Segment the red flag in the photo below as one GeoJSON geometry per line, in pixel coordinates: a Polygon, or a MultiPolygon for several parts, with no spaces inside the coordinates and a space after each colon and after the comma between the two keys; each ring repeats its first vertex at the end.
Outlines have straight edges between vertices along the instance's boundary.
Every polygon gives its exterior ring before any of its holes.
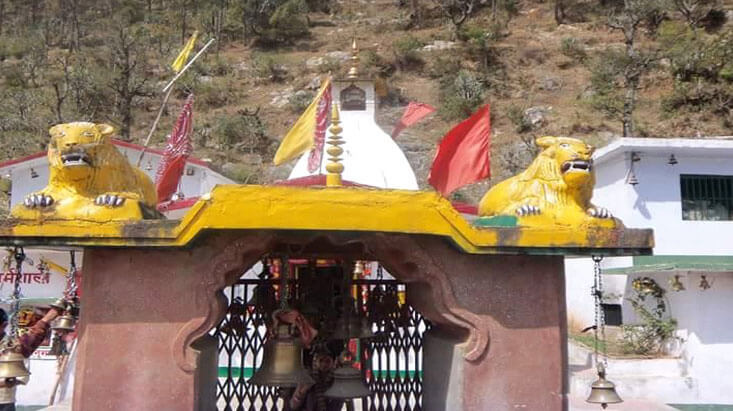
{"type": "Polygon", "coordinates": [[[433,187],[445,197],[460,187],[490,177],[490,160],[489,156],[490,136],[490,116],[489,105],[485,105],[466,120],[457,125],[444,137],[439,146],[433,162],[428,180],[433,187]]]}
{"type": "Polygon", "coordinates": [[[156,186],[159,204],[163,203],[171,199],[177,188],[185,167],[187,158],[191,153],[193,149],[191,140],[193,93],[187,99],[180,113],[172,132],[169,136],[163,157],[156,173],[156,186]]]}
{"type": "Polygon", "coordinates": [[[413,102],[411,100],[403,114],[401,119],[395,127],[391,135],[394,140],[399,133],[408,127],[416,123],[429,114],[435,111],[436,109],[428,104],[413,102]]]}
{"type": "Polygon", "coordinates": [[[312,173],[320,169],[323,155],[323,147],[325,140],[326,128],[327,128],[331,111],[331,103],[332,99],[331,88],[330,85],[324,92],[318,104],[316,115],[316,126],[314,136],[314,145],[310,152],[308,160],[308,172],[312,173]]]}

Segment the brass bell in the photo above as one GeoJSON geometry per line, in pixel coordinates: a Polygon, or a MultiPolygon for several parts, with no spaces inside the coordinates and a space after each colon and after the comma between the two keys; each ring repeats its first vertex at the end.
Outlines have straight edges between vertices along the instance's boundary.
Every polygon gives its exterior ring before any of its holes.
{"type": "Polygon", "coordinates": [[[25,358],[22,354],[10,351],[5,351],[0,357],[0,378],[15,378],[26,377],[30,375],[30,373],[26,367],[24,362],[25,358]]]}
{"type": "Polygon", "coordinates": [[[366,397],[372,395],[360,371],[349,364],[346,364],[341,366],[334,371],[334,380],[330,388],[324,392],[324,396],[333,398],[346,399],[366,397]]]}
{"type": "Polygon", "coordinates": [[[365,315],[358,313],[354,306],[354,302],[351,297],[347,297],[343,309],[341,316],[337,319],[332,337],[334,339],[346,339],[357,338],[362,339],[371,338],[375,336],[372,330],[371,323],[365,315]]]}
{"type": "Polygon", "coordinates": [[[51,328],[54,331],[62,333],[70,332],[74,331],[75,327],[75,321],[73,317],[68,314],[64,314],[58,318],[54,324],[51,328]]]}
{"type": "Polygon", "coordinates": [[[346,339],[357,338],[362,339],[371,338],[375,336],[371,328],[371,324],[365,316],[358,315],[352,311],[350,315],[343,315],[338,319],[334,328],[335,330],[332,338],[337,339],[346,339]]]}
{"type": "Polygon", "coordinates": [[[300,342],[289,334],[287,324],[279,324],[277,330],[277,334],[272,338],[267,341],[264,347],[263,360],[261,365],[248,382],[259,385],[285,387],[295,387],[299,384],[313,384],[315,382],[303,365],[302,356],[302,346],[300,342]]]}
{"type": "Polygon", "coordinates": [[[598,363],[598,379],[592,383],[590,395],[586,401],[589,403],[593,403],[600,404],[603,409],[607,408],[607,404],[613,404],[623,402],[623,401],[617,393],[615,389],[615,385],[611,382],[605,379],[605,368],[602,363],[598,363]]]}

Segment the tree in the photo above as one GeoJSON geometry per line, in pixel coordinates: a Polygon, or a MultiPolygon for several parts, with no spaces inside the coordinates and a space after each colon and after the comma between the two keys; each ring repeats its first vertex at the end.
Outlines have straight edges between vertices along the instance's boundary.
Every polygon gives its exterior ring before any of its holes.
{"type": "Polygon", "coordinates": [[[454,27],[454,30],[456,34],[460,31],[461,27],[467,19],[475,10],[479,3],[479,0],[432,0],[437,4],[444,16],[450,20],[454,27]]]}
{"type": "Polygon", "coordinates": [[[626,59],[621,66],[622,70],[623,85],[625,92],[621,116],[623,127],[623,136],[633,136],[634,128],[633,114],[636,105],[637,93],[642,75],[648,70],[653,59],[651,55],[639,53],[635,46],[639,26],[650,16],[657,15],[661,7],[659,2],[652,0],[624,0],[623,8],[609,18],[608,24],[611,28],[621,31],[624,37],[626,59]]]}
{"type": "Polygon", "coordinates": [[[682,14],[690,27],[694,32],[700,23],[718,4],[718,0],[672,0],[672,3],[677,10],[682,14]]]}
{"type": "Polygon", "coordinates": [[[111,40],[110,50],[112,54],[112,69],[113,75],[108,85],[116,94],[116,111],[121,124],[120,132],[121,139],[130,140],[130,133],[133,120],[132,108],[137,98],[152,95],[147,84],[149,77],[146,73],[148,69],[148,58],[147,53],[149,44],[143,40],[149,36],[143,26],[127,26],[119,23],[115,35],[111,40]]]}

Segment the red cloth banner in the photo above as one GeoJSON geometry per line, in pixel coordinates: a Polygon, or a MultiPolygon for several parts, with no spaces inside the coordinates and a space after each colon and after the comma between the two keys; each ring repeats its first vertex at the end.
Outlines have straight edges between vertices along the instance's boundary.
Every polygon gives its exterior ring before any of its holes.
{"type": "Polygon", "coordinates": [[[406,128],[416,123],[428,115],[436,111],[436,109],[428,104],[415,102],[410,101],[401,118],[395,127],[391,135],[393,139],[406,128]]]}
{"type": "Polygon", "coordinates": [[[447,196],[457,189],[468,184],[487,178],[490,174],[490,110],[489,105],[485,105],[472,115],[449,131],[439,144],[428,179],[429,183],[444,196],[447,196]]]}
{"type": "Polygon", "coordinates": [[[310,152],[308,160],[308,172],[312,173],[320,169],[322,161],[326,130],[329,123],[329,116],[331,112],[332,93],[331,91],[332,87],[330,85],[324,92],[318,104],[316,115],[316,126],[314,136],[314,145],[310,152]]]}
{"type": "Polygon", "coordinates": [[[187,99],[176,122],[172,132],[168,137],[167,144],[163,156],[156,173],[156,186],[159,204],[169,201],[176,191],[185,167],[187,159],[193,150],[191,138],[192,130],[192,123],[193,93],[187,99]]]}

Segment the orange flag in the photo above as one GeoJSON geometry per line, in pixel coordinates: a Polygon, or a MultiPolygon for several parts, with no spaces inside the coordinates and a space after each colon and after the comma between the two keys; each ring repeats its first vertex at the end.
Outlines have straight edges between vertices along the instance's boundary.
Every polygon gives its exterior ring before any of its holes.
{"type": "Polygon", "coordinates": [[[440,143],[434,159],[428,179],[429,183],[439,192],[446,197],[457,189],[468,184],[487,178],[490,174],[490,112],[489,105],[485,105],[468,118],[449,131],[440,143]]]}
{"type": "Polygon", "coordinates": [[[397,125],[395,127],[391,135],[394,140],[400,132],[411,125],[416,123],[429,114],[435,111],[435,108],[425,103],[419,103],[411,101],[406,109],[397,125]]]}

